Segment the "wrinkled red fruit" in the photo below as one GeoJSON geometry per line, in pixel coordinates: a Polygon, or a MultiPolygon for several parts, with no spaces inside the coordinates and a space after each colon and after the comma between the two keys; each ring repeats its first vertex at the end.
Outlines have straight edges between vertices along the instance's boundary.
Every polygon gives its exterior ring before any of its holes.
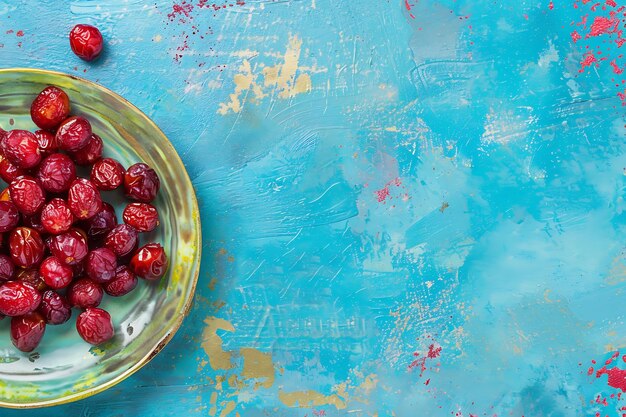
{"type": "Polygon", "coordinates": [[[81,24],[74,26],[69,35],[70,45],[73,52],[80,58],[87,61],[90,61],[96,58],[102,51],[104,43],[101,32],[94,26],[84,24],[81,24]]]}
{"type": "Polygon", "coordinates": [[[22,217],[23,221],[22,222],[22,226],[28,227],[35,230],[36,231],[41,235],[47,233],[43,227],[41,223],[40,216],[39,214],[34,214],[36,215],[30,216],[23,215],[22,217]]]}
{"type": "Polygon", "coordinates": [[[73,269],[69,266],[63,263],[54,256],[51,256],[47,258],[40,264],[39,269],[40,274],[47,286],[53,289],[58,289],[66,287],[71,283],[73,276],[73,269]]]}
{"type": "Polygon", "coordinates": [[[11,182],[9,189],[12,202],[14,203],[20,213],[29,216],[36,214],[42,207],[45,201],[45,196],[44,191],[38,181],[31,177],[27,176],[23,176],[11,182]]]}
{"type": "Polygon", "coordinates": [[[126,256],[134,250],[138,241],[138,233],[133,227],[125,224],[120,224],[113,228],[106,237],[105,242],[105,246],[110,249],[119,257],[126,256]]]}
{"type": "Polygon", "coordinates": [[[125,295],[132,291],[136,287],[138,280],[135,274],[125,265],[121,265],[116,269],[115,278],[111,281],[104,285],[104,289],[107,294],[117,297],[125,295]]]}
{"type": "Polygon", "coordinates": [[[68,289],[67,296],[69,301],[72,306],[80,308],[97,307],[101,302],[103,295],[103,289],[99,284],[88,278],[82,278],[73,282],[68,289]]]}
{"type": "Polygon", "coordinates": [[[148,232],[154,230],[159,224],[159,218],[157,210],[153,205],[146,203],[131,203],[124,208],[123,215],[123,219],[125,223],[133,227],[140,232],[148,232]]]}
{"type": "Polygon", "coordinates": [[[89,277],[96,282],[103,284],[113,280],[115,277],[117,265],[117,258],[114,252],[107,248],[99,248],[92,251],[88,254],[85,266],[86,271],[89,277]]]}
{"type": "Polygon", "coordinates": [[[43,257],[45,248],[44,243],[39,234],[36,230],[26,227],[18,227],[11,232],[9,236],[9,251],[14,264],[23,268],[27,268],[40,263],[43,257]]]}
{"type": "Polygon", "coordinates": [[[29,313],[38,308],[42,298],[40,293],[35,287],[28,283],[16,281],[9,281],[0,286],[0,313],[6,316],[21,316],[29,313]]]}
{"type": "Polygon", "coordinates": [[[74,221],[74,217],[67,203],[62,198],[53,198],[42,209],[40,218],[43,229],[48,233],[53,234],[59,234],[67,232],[70,228],[74,221]]]}
{"type": "Polygon", "coordinates": [[[20,217],[19,213],[16,206],[12,202],[8,201],[0,201],[0,233],[7,232],[14,229],[17,225],[19,221],[20,217]]]}
{"type": "Polygon", "coordinates": [[[168,265],[168,261],[163,247],[157,243],[151,243],[145,245],[138,250],[131,260],[130,265],[131,270],[138,276],[147,280],[156,280],[162,277],[166,272],[168,265]]]}
{"type": "Polygon", "coordinates": [[[61,122],[67,118],[70,112],[70,105],[69,98],[63,90],[53,86],[49,86],[44,89],[35,99],[32,104],[30,109],[32,121],[40,128],[47,130],[52,130],[58,126],[61,122]]]}
{"type": "Polygon", "coordinates": [[[10,333],[12,344],[21,351],[26,352],[31,352],[38,346],[45,332],[45,320],[43,316],[37,312],[33,312],[24,316],[11,318],[10,333]]]}
{"type": "Polygon", "coordinates": [[[55,136],[51,133],[47,131],[43,130],[38,130],[33,134],[35,134],[42,157],[49,155],[57,151],[58,149],[55,136]]]}
{"type": "Polygon", "coordinates": [[[56,132],[56,140],[60,149],[67,151],[74,152],[86,146],[92,134],[92,129],[90,123],[85,118],[78,116],[74,116],[63,121],[56,132]]]}
{"type": "Polygon", "coordinates": [[[85,341],[93,345],[99,345],[111,339],[114,335],[114,330],[110,314],[105,310],[98,308],[88,308],[77,317],[76,327],[79,334],[85,341]]]}
{"type": "Polygon", "coordinates": [[[90,176],[91,180],[100,190],[109,191],[116,189],[124,182],[124,173],[125,171],[122,165],[117,161],[111,158],[104,158],[93,165],[90,176]]]}
{"type": "Polygon", "coordinates": [[[34,287],[41,292],[49,289],[41,277],[38,268],[30,268],[28,269],[19,269],[16,275],[16,280],[19,281],[31,284],[34,287]]]}
{"type": "Polygon", "coordinates": [[[54,256],[64,263],[71,266],[78,264],[86,258],[88,253],[88,247],[87,242],[83,234],[76,229],[73,229],[65,233],[52,237],[49,244],[50,250],[54,256]]]}
{"type": "Polygon", "coordinates": [[[89,243],[98,243],[105,238],[108,233],[117,225],[117,217],[115,211],[111,205],[103,201],[102,209],[93,217],[86,221],[85,228],[88,238],[89,243]]]}
{"type": "Polygon", "coordinates": [[[45,190],[52,193],[61,193],[67,191],[72,183],[76,178],[76,169],[74,164],[70,158],[67,155],[59,153],[54,153],[44,159],[38,169],[37,176],[45,190]]]}
{"type": "Polygon", "coordinates": [[[160,187],[160,181],[155,171],[147,165],[143,163],[137,163],[129,167],[124,176],[124,186],[126,197],[142,202],[149,203],[156,197],[160,187]]]}
{"type": "Polygon", "coordinates": [[[25,130],[11,130],[6,135],[3,141],[0,142],[2,151],[5,156],[10,162],[23,169],[28,169],[38,165],[41,160],[41,156],[37,138],[33,133],[25,130]]]}
{"type": "Polygon", "coordinates": [[[0,155],[0,178],[7,183],[9,183],[21,176],[26,175],[26,170],[20,168],[13,164],[5,157],[0,155]]]}
{"type": "Polygon", "coordinates": [[[13,278],[14,270],[15,270],[14,265],[10,257],[4,254],[0,254],[0,281],[5,281],[9,280],[13,278]]]}
{"type": "Polygon", "coordinates": [[[68,202],[70,209],[76,218],[83,220],[89,219],[98,213],[102,207],[102,200],[98,190],[91,181],[81,178],[77,178],[72,184],[69,189],[68,196],[68,202]]]}
{"type": "Polygon", "coordinates": [[[93,133],[86,146],[79,150],[71,153],[71,156],[77,165],[85,166],[94,164],[96,161],[100,160],[102,156],[103,146],[103,142],[101,138],[93,133]]]}
{"type": "Polygon", "coordinates": [[[71,305],[63,295],[61,295],[54,291],[49,290],[44,292],[42,297],[42,301],[38,311],[42,314],[47,324],[56,325],[62,324],[68,321],[71,316],[71,305]]]}

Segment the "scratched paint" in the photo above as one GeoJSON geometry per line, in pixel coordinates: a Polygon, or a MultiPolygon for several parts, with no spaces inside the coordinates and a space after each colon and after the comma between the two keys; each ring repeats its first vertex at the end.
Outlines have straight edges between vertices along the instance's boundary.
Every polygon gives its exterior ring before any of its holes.
{"type": "MultiPolygon", "coordinates": [[[[103,416],[407,416],[526,416],[621,416],[623,359],[610,357],[626,345],[622,310],[626,279],[625,213],[626,149],[623,105],[622,4],[613,2],[527,0],[507,2],[465,0],[259,1],[92,1],[45,2],[0,0],[0,62],[1,66],[42,67],[82,75],[120,93],[152,117],[172,141],[184,161],[197,190],[204,230],[202,271],[192,311],[174,340],[144,369],[104,394],[56,409],[58,414],[103,416]],[[101,60],[89,65],[70,54],[64,34],[77,21],[99,25],[108,43],[101,60]]],[[[2,411],[2,416],[42,417],[51,411],[2,411]]]]}

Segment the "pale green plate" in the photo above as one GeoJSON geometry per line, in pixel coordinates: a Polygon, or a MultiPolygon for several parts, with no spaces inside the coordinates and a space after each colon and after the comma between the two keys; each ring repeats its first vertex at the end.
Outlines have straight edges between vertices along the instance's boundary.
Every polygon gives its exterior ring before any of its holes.
{"type": "MultiPolygon", "coordinates": [[[[75,331],[76,310],[71,321],[62,326],[48,326],[42,342],[34,353],[23,354],[13,347],[9,339],[8,320],[0,321],[0,406],[19,408],[42,407],[74,401],[102,391],[125,379],[144,365],[164,347],[178,329],[190,306],[199,272],[201,234],[198,207],[193,187],[181,160],[164,134],[145,114],[118,95],[94,83],[67,74],[31,69],[0,69],[0,126],[6,128],[36,129],[29,116],[30,104],[36,94],[48,85],[55,85],[67,91],[72,103],[72,113],[88,116],[95,132],[101,136],[105,144],[105,155],[118,159],[125,166],[142,161],[153,167],[161,178],[161,189],[155,203],[160,212],[161,224],[157,231],[144,238],[162,243],[170,258],[170,267],[167,274],[160,282],[152,283],[141,281],[136,290],[127,296],[116,298],[106,296],[101,306],[109,311],[113,318],[116,334],[113,340],[95,348],[83,341],[75,331]]],[[[107,195],[104,199],[112,199],[115,195],[107,195]]],[[[121,206],[117,206],[119,219],[121,206]]]]}

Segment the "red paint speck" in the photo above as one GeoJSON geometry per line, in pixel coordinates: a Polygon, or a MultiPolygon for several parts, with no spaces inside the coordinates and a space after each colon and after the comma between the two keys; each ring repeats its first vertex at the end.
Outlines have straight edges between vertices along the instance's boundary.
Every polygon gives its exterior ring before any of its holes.
{"type": "Polygon", "coordinates": [[[427,356],[427,357],[433,359],[439,357],[442,349],[442,347],[435,347],[434,343],[429,346],[429,350],[427,356]]]}
{"type": "Polygon", "coordinates": [[[590,31],[587,37],[592,37],[599,36],[603,34],[615,33],[616,32],[619,21],[613,17],[612,18],[608,18],[600,16],[596,16],[591,26],[590,31]]]}
{"type": "Polygon", "coordinates": [[[617,5],[615,1],[613,0],[606,0],[606,4],[612,7],[616,7],[617,5]]]}
{"type": "Polygon", "coordinates": [[[23,30],[19,30],[16,32],[16,36],[19,37],[23,37],[24,35],[24,34],[23,30]]]}
{"type": "Polygon", "coordinates": [[[570,35],[573,42],[575,43],[583,37],[575,30],[570,35]]]}
{"type": "Polygon", "coordinates": [[[597,62],[597,60],[593,52],[592,51],[585,53],[585,57],[581,63],[581,68],[579,71],[580,73],[584,72],[585,68],[590,66],[597,62]]]}
{"type": "Polygon", "coordinates": [[[614,74],[619,74],[623,73],[624,69],[619,67],[616,63],[616,60],[614,60],[610,62],[611,67],[612,66],[614,74]]]}
{"type": "Polygon", "coordinates": [[[170,21],[174,21],[177,16],[184,16],[191,19],[191,13],[193,10],[193,5],[183,0],[180,4],[174,4],[172,7],[172,12],[167,15],[170,21]]]}
{"type": "Polygon", "coordinates": [[[550,1],[550,2],[548,6],[549,9],[552,10],[554,9],[554,5],[553,1],[550,1]]]}
{"type": "Polygon", "coordinates": [[[412,10],[412,6],[409,2],[409,0],[405,0],[405,7],[407,11],[408,11],[411,18],[415,19],[415,18],[414,14],[410,11],[412,10]]]}
{"type": "Polygon", "coordinates": [[[399,178],[395,178],[395,179],[388,182],[382,189],[374,191],[378,202],[380,202],[384,203],[386,199],[390,196],[390,191],[389,187],[392,185],[399,186],[401,185],[401,181],[399,178]]]}

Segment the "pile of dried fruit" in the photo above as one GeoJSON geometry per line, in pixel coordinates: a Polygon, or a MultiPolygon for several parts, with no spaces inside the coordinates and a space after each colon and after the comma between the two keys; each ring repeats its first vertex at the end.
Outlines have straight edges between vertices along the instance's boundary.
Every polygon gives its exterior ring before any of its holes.
{"type": "Polygon", "coordinates": [[[160,181],[155,171],[143,163],[137,163],[126,169],[116,160],[102,157],[103,143],[101,138],[93,133],[88,119],[78,116],[70,117],[70,103],[67,94],[58,87],[49,86],[34,99],[31,108],[32,121],[41,129],[33,133],[23,130],[0,131],[0,177],[9,185],[0,195],[0,314],[11,317],[11,340],[18,349],[29,352],[35,349],[43,337],[46,325],[57,325],[69,321],[72,306],[82,310],[76,321],[77,331],[85,341],[95,345],[105,342],[115,335],[110,313],[98,307],[105,293],[115,297],[125,295],[135,288],[139,278],[155,281],[164,275],[168,265],[167,256],[159,243],[148,243],[139,248],[139,233],[153,231],[160,223],[157,208],[150,204],[159,191],[160,181]],[[123,210],[123,224],[118,224],[114,207],[103,201],[99,191],[111,191],[121,187],[130,202],[123,210]],[[89,178],[78,178],[76,166],[91,166],[89,178]]]}

